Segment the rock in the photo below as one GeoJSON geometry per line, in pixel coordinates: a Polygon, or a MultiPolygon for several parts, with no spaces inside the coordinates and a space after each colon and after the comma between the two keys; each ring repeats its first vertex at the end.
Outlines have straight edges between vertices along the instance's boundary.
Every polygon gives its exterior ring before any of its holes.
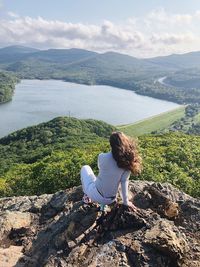
{"type": "Polygon", "coordinates": [[[31,196],[15,197],[1,198],[0,201],[0,210],[2,211],[7,210],[11,211],[32,212],[36,212],[34,213],[40,212],[40,211],[42,208],[44,206],[49,202],[53,195],[51,194],[48,195],[46,194],[39,196],[31,196]]]}
{"type": "Polygon", "coordinates": [[[23,213],[18,211],[14,211],[10,212],[11,211],[6,211],[1,213],[0,214],[0,244],[5,243],[5,240],[8,239],[8,235],[9,235],[12,229],[18,229],[26,227],[29,227],[32,221],[32,217],[33,218],[31,214],[27,212],[28,213],[23,213]]]}
{"type": "MultiPolygon", "coordinates": [[[[8,248],[0,248],[0,267],[12,267],[16,265],[19,260],[23,255],[22,251],[23,247],[21,246],[11,246],[8,248]]],[[[20,266],[19,264],[18,267],[20,267],[20,266]]]]}
{"type": "Polygon", "coordinates": [[[173,225],[169,222],[163,220],[156,222],[156,225],[149,230],[146,231],[145,236],[145,243],[149,244],[154,247],[159,251],[160,251],[170,258],[171,258],[172,262],[176,262],[174,264],[181,262],[182,258],[183,258],[185,253],[189,251],[189,249],[188,245],[186,241],[176,226],[173,225]]]}
{"type": "Polygon", "coordinates": [[[130,190],[132,194],[132,199],[138,208],[136,212],[121,204],[112,204],[106,213],[98,212],[98,204],[86,205],[81,205],[82,193],[81,187],[76,187],[48,195],[5,198],[0,199],[0,267],[22,266],[27,267],[36,267],[40,266],[53,267],[95,266],[124,267],[132,266],[137,267],[200,267],[200,201],[191,197],[176,189],[169,184],[164,184],[141,181],[130,182],[130,190]]]}
{"type": "Polygon", "coordinates": [[[165,216],[169,218],[174,218],[178,217],[180,212],[180,208],[178,204],[179,203],[171,202],[173,201],[169,201],[165,203],[164,212],[165,216]]]}

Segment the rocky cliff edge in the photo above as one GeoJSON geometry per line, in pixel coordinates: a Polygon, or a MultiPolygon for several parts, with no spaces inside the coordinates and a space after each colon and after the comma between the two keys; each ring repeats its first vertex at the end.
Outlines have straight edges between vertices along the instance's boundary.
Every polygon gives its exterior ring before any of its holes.
{"type": "Polygon", "coordinates": [[[23,266],[42,267],[63,267],[67,266],[72,267],[76,266],[103,267],[131,266],[136,267],[200,267],[200,201],[180,192],[169,184],[165,184],[136,181],[130,183],[130,191],[135,204],[139,208],[135,213],[127,207],[116,203],[109,207],[107,211],[103,213],[98,211],[98,205],[94,204],[88,206],[81,203],[82,194],[81,186],[49,195],[0,198],[0,267],[23,266]]]}

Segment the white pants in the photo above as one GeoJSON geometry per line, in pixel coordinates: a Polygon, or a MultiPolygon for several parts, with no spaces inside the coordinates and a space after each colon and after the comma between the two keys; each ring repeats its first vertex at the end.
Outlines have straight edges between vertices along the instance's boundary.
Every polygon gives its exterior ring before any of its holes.
{"type": "Polygon", "coordinates": [[[95,185],[96,177],[94,173],[89,165],[86,165],[81,168],[81,180],[83,191],[84,193],[88,195],[89,199],[90,197],[93,202],[96,202],[100,204],[110,204],[116,200],[114,199],[108,198],[104,198],[97,190],[95,185]]]}

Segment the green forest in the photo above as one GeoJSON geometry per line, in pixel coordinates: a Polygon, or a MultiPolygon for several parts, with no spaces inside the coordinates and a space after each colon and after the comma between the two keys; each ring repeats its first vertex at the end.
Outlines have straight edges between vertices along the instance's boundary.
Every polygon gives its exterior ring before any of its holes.
{"type": "Polygon", "coordinates": [[[199,88],[200,82],[200,68],[192,68],[188,69],[180,70],[172,74],[167,77],[166,82],[168,82],[174,86],[178,87],[189,88],[199,88]]]}
{"type": "MultiPolygon", "coordinates": [[[[108,137],[114,129],[116,128],[101,121],[89,120],[79,120],[74,118],[60,117],[45,123],[23,129],[11,134],[4,138],[0,139],[0,196],[27,195],[50,193],[80,184],[80,168],[85,164],[90,164],[97,174],[97,157],[99,153],[109,151],[108,137]]],[[[169,182],[184,191],[195,197],[200,196],[200,136],[181,133],[166,133],[168,134],[149,135],[145,135],[138,138],[138,142],[139,150],[143,159],[143,171],[139,177],[130,176],[134,179],[148,180],[160,182],[169,182]]]]}
{"type": "Polygon", "coordinates": [[[200,86],[191,88],[189,87],[179,87],[175,85],[166,86],[166,85],[161,84],[157,81],[156,83],[153,79],[149,79],[145,81],[139,81],[136,86],[135,91],[139,94],[141,94],[161,99],[163,99],[181,104],[196,104],[196,103],[200,104],[200,86]]]}
{"type": "Polygon", "coordinates": [[[15,86],[15,85],[18,81],[18,79],[13,74],[6,72],[0,72],[0,103],[3,103],[11,100],[14,92],[15,86]]]}

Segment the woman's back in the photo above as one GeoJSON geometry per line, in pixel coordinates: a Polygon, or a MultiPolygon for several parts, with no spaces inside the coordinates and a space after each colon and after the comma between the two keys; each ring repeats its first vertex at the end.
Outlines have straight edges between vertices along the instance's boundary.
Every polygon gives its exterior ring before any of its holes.
{"type": "Polygon", "coordinates": [[[96,187],[99,192],[105,197],[111,197],[116,196],[121,179],[128,179],[129,174],[130,176],[130,171],[126,171],[123,169],[118,167],[117,164],[112,155],[112,151],[107,153],[103,153],[99,154],[98,161],[99,173],[95,182],[96,187]]]}

